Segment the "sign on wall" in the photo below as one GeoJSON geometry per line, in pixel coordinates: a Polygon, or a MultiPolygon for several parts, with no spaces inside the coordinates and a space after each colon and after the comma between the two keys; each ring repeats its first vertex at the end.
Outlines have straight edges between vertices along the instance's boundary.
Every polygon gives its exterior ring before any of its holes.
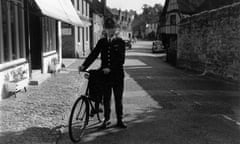
{"type": "Polygon", "coordinates": [[[63,28],[62,31],[62,35],[72,35],[72,28],[63,28]]]}

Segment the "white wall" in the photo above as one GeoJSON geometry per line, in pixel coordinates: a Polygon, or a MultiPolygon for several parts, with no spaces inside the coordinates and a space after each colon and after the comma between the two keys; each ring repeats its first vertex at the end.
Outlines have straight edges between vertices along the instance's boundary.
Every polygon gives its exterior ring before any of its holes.
{"type": "MultiPolygon", "coordinates": [[[[27,87],[28,83],[29,79],[29,64],[27,63],[25,63],[18,66],[4,70],[5,71],[0,72],[0,101],[8,95],[8,91],[6,85],[7,82],[13,81],[19,79],[21,79],[20,82],[22,79],[23,78],[28,82],[21,86],[23,87],[27,87]]],[[[12,64],[20,62],[20,63],[26,61],[25,59],[19,59],[19,60],[11,62],[12,64]]],[[[8,63],[3,64],[6,65],[8,65],[8,63]]],[[[3,66],[2,63],[1,66],[3,66]]]]}

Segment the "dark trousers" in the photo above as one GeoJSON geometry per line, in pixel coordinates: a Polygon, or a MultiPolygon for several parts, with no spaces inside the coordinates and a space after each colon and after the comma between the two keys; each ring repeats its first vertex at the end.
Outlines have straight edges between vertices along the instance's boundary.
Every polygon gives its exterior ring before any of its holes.
{"type": "Polygon", "coordinates": [[[122,120],[123,110],[123,105],[122,101],[123,97],[124,81],[124,76],[122,75],[123,71],[119,73],[113,73],[109,76],[107,81],[105,85],[103,96],[104,106],[104,116],[106,120],[108,120],[110,119],[111,107],[111,99],[112,91],[113,91],[115,103],[115,109],[118,122],[122,120]]]}

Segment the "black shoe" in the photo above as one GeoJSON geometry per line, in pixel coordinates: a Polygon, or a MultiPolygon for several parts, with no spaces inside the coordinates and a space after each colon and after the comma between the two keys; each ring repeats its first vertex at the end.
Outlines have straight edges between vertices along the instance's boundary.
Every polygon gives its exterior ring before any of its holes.
{"type": "Polygon", "coordinates": [[[117,122],[116,126],[117,128],[121,128],[124,129],[128,127],[122,122],[117,122]]]}
{"type": "Polygon", "coordinates": [[[101,126],[100,125],[100,129],[106,129],[108,125],[110,125],[112,123],[108,120],[104,120],[101,126]]]}

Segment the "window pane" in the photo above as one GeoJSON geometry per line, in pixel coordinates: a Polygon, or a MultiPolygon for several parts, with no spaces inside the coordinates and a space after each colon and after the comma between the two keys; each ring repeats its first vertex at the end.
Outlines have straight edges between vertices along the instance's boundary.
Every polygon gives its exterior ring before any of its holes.
{"type": "Polygon", "coordinates": [[[81,38],[80,33],[80,28],[79,26],[77,31],[78,35],[78,42],[80,42],[80,36],[81,38]]]}
{"type": "Polygon", "coordinates": [[[80,10],[80,1],[78,0],[77,1],[75,5],[77,5],[77,10],[80,10]]]}
{"type": "Polygon", "coordinates": [[[170,18],[170,23],[171,25],[175,25],[176,23],[176,15],[171,15],[170,18]]]}
{"type": "Polygon", "coordinates": [[[16,31],[15,27],[17,22],[16,22],[15,7],[15,3],[12,2],[10,7],[11,9],[11,30],[12,46],[12,58],[13,60],[17,59],[17,46],[16,35],[16,31]]]}
{"type": "Polygon", "coordinates": [[[50,18],[44,17],[46,18],[43,18],[43,45],[44,47],[43,48],[44,52],[48,52],[51,51],[56,50],[56,42],[57,40],[56,35],[57,37],[56,32],[56,21],[50,18]]]}
{"type": "Polygon", "coordinates": [[[22,7],[23,7],[23,4],[18,4],[18,15],[19,19],[18,17],[19,21],[19,39],[20,45],[19,43],[20,53],[20,58],[24,58],[25,56],[25,36],[24,21],[24,15],[22,7]]]}
{"type": "Polygon", "coordinates": [[[50,19],[48,19],[48,24],[49,28],[48,26],[49,36],[49,47],[48,51],[51,51],[53,46],[52,33],[52,20],[50,19]]]}
{"type": "Polygon", "coordinates": [[[57,42],[57,38],[55,37],[57,37],[56,26],[56,20],[53,20],[52,23],[52,27],[53,33],[52,31],[53,37],[53,50],[56,50],[57,44],[56,46],[57,42]]]}
{"type": "Polygon", "coordinates": [[[86,41],[88,41],[88,27],[86,27],[86,41]]]}
{"type": "Polygon", "coordinates": [[[49,45],[48,38],[48,27],[47,18],[45,17],[43,18],[42,19],[43,23],[42,21],[43,27],[42,33],[43,37],[43,50],[44,52],[48,52],[48,43],[49,45]]]}
{"type": "Polygon", "coordinates": [[[3,39],[4,55],[4,60],[5,62],[10,60],[9,53],[9,51],[8,46],[9,48],[8,41],[8,10],[7,1],[2,1],[2,16],[3,20],[2,18],[3,30],[3,39]]]}
{"type": "Polygon", "coordinates": [[[50,45],[49,40],[49,30],[48,19],[47,17],[45,22],[46,30],[46,52],[50,51],[49,50],[50,45]]]}
{"type": "Polygon", "coordinates": [[[2,26],[2,4],[1,0],[0,1],[0,63],[2,63],[4,58],[3,55],[4,54],[3,49],[3,39],[2,26]]]}
{"type": "Polygon", "coordinates": [[[86,16],[88,16],[88,4],[89,3],[85,2],[86,7],[85,11],[86,9],[86,16]]]}
{"type": "Polygon", "coordinates": [[[82,0],[82,15],[84,15],[84,0],[82,0]]]}

